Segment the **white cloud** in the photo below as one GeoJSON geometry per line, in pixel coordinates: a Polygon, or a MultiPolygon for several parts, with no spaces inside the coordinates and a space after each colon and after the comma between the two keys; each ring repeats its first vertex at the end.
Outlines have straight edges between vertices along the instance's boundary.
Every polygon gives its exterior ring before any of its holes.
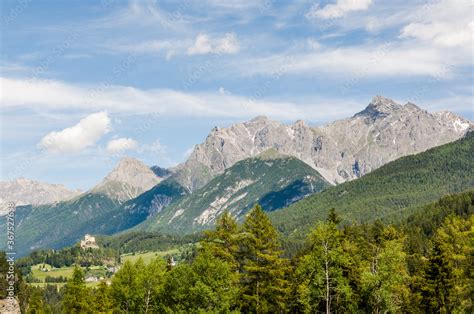
{"type": "Polygon", "coordinates": [[[438,45],[451,47],[468,45],[472,40],[472,35],[474,31],[474,24],[472,22],[465,25],[459,25],[457,26],[446,23],[429,23],[425,24],[419,23],[412,23],[404,27],[401,32],[401,37],[410,37],[419,39],[425,41],[431,41],[435,44],[438,45]]]}
{"type": "Polygon", "coordinates": [[[111,121],[106,112],[99,112],[97,113],[91,114],[81,120],[74,126],[58,131],[53,131],[42,138],[39,144],[39,147],[54,153],[66,153],[79,152],[88,147],[93,145],[105,134],[109,132],[111,125],[111,121]]]}
{"type": "Polygon", "coordinates": [[[269,57],[251,59],[240,65],[232,66],[249,75],[259,74],[274,75],[279,73],[306,74],[322,73],[333,76],[345,75],[347,78],[356,76],[360,78],[421,75],[426,76],[436,75],[446,68],[444,63],[449,61],[453,67],[449,67],[449,71],[444,71],[447,77],[455,66],[460,64],[461,60],[449,60],[439,51],[430,47],[401,45],[386,43],[387,44],[355,46],[336,48],[319,47],[319,50],[302,53],[273,55],[269,57]]]}
{"type": "Polygon", "coordinates": [[[111,140],[107,143],[106,150],[109,154],[118,154],[123,152],[123,151],[136,149],[138,147],[138,143],[134,140],[130,138],[117,138],[119,139],[115,139],[111,140]]]}
{"type": "Polygon", "coordinates": [[[232,54],[237,53],[240,49],[240,47],[235,35],[236,34],[231,33],[227,33],[221,38],[212,38],[206,34],[199,34],[196,39],[193,45],[189,47],[187,51],[189,55],[214,53],[217,54],[232,54]]]}
{"type": "Polygon", "coordinates": [[[266,115],[276,119],[290,120],[304,118],[320,121],[327,118],[342,117],[355,111],[352,106],[355,102],[348,102],[334,99],[330,102],[326,100],[314,99],[310,100],[306,99],[304,103],[296,103],[261,99],[258,95],[247,97],[232,94],[228,92],[223,94],[218,92],[188,93],[167,89],[158,89],[144,90],[128,86],[111,86],[90,100],[91,89],[86,86],[74,85],[58,81],[26,80],[6,78],[0,78],[0,84],[3,88],[0,98],[2,105],[6,107],[25,107],[34,108],[39,111],[65,110],[78,109],[87,111],[100,109],[115,113],[146,114],[154,113],[162,116],[185,117],[202,117],[249,118],[259,115],[266,115]],[[28,93],[23,92],[28,89],[28,93]],[[324,111],[324,116],[320,113],[324,111]]]}
{"type": "Polygon", "coordinates": [[[464,50],[469,50],[472,56],[472,50],[474,27],[474,23],[472,15],[474,8],[474,3],[469,0],[450,1],[444,0],[433,2],[426,6],[422,6],[416,9],[414,14],[410,16],[408,23],[400,30],[400,38],[413,38],[423,42],[427,42],[436,46],[447,47],[458,47],[464,50]]]}
{"type": "Polygon", "coordinates": [[[348,13],[356,11],[364,11],[368,9],[372,2],[372,0],[337,0],[336,4],[328,4],[323,8],[319,8],[318,4],[312,6],[310,10],[306,15],[309,18],[315,18],[326,19],[339,18],[344,16],[348,13]]]}

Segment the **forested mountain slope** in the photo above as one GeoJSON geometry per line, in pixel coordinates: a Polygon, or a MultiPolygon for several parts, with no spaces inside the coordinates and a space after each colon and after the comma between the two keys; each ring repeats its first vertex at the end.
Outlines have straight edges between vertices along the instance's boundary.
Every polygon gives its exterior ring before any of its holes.
{"type": "Polygon", "coordinates": [[[266,211],[273,211],[289,205],[313,193],[318,192],[330,185],[318,172],[297,158],[280,154],[276,150],[270,149],[255,157],[246,159],[237,163],[212,180],[204,187],[172,204],[140,226],[140,230],[157,231],[172,233],[187,233],[212,227],[217,217],[226,210],[236,217],[241,217],[246,214],[249,209],[257,203],[261,204],[266,211]]]}
{"type": "Polygon", "coordinates": [[[311,196],[288,207],[270,214],[278,229],[284,234],[298,237],[303,235],[318,220],[324,219],[329,208],[335,207],[345,222],[361,222],[372,221],[379,218],[388,221],[399,221],[411,214],[413,209],[425,204],[432,202],[444,195],[465,191],[474,187],[474,133],[470,132],[463,138],[455,142],[440,146],[419,154],[401,158],[386,165],[359,179],[329,188],[322,192],[311,196]]]}

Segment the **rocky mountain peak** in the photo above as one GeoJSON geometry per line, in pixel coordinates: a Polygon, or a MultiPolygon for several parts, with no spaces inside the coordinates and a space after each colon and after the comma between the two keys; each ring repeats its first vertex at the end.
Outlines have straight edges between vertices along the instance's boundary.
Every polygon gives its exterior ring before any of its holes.
{"type": "Polygon", "coordinates": [[[92,189],[92,192],[101,193],[105,194],[112,198],[118,199],[122,201],[132,198],[150,189],[161,181],[161,178],[156,175],[148,166],[134,158],[126,157],[121,159],[117,165],[97,186],[92,189]]]}
{"type": "Polygon", "coordinates": [[[380,95],[376,95],[372,100],[366,108],[362,111],[356,114],[355,116],[366,116],[376,119],[374,118],[384,117],[397,111],[398,111],[404,108],[401,105],[392,100],[393,99],[386,98],[380,95]]]}
{"type": "Polygon", "coordinates": [[[158,183],[160,179],[149,167],[140,161],[134,158],[126,157],[121,159],[117,165],[104,179],[101,183],[112,182],[110,181],[125,183],[129,184],[133,186],[148,187],[150,188],[158,183]]]}
{"type": "Polygon", "coordinates": [[[430,113],[411,103],[401,105],[390,99],[376,95],[365,109],[351,118],[339,120],[326,125],[314,128],[299,121],[289,125],[260,116],[246,122],[238,123],[226,128],[221,128],[216,132],[211,132],[203,143],[196,145],[188,160],[177,169],[180,184],[193,191],[203,186],[215,176],[220,174],[240,160],[255,156],[271,148],[276,149],[278,153],[295,157],[303,161],[319,172],[331,183],[338,183],[357,178],[383,165],[400,157],[421,152],[430,148],[456,140],[463,136],[473,123],[453,113],[430,113]]]}

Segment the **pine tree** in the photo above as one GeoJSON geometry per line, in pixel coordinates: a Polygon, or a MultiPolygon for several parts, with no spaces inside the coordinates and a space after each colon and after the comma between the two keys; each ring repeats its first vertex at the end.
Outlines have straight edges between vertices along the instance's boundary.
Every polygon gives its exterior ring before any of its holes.
{"type": "Polygon", "coordinates": [[[83,271],[80,267],[76,265],[74,269],[72,278],[69,280],[65,286],[65,290],[64,294],[63,303],[64,308],[67,313],[91,313],[92,311],[90,305],[90,297],[89,292],[85,284],[83,271]]]}
{"type": "Polygon", "coordinates": [[[244,311],[259,313],[276,312],[284,310],[288,292],[288,283],[286,279],[287,267],[287,261],[280,257],[282,253],[278,239],[278,235],[271,223],[269,218],[263,211],[261,207],[257,205],[249,212],[244,223],[240,254],[241,264],[241,306],[244,311]]]}
{"type": "Polygon", "coordinates": [[[232,217],[230,213],[226,211],[217,219],[215,230],[204,232],[205,237],[202,242],[203,250],[204,251],[230,264],[231,268],[237,270],[238,265],[237,258],[239,247],[238,243],[239,239],[239,232],[236,220],[232,217]]]}
{"type": "Polygon", "coordinates": [[[337,225],[342,221],[336,212],[335,208],[331,208],[329,211],[327,221],[329,223],[333,223],[333,224],[337,225]]]}
{"type": "Polygon", "coordinates": [[[472,301],[473,293],[473,283],[474,281],[472,269],[474,269],[473,259],[474,255],[474,216],[471,215],[468,219],[463,219],[456,217],[448,216],[443,223],[437,230],[433,240],[433,251],[429,260],[429,267],[427,277],[428,285],[427,290],[428,298],[427,303],[427,311],[436,310],[442,313],[448,313],[455,312],[459,313],[466,312],[472,312],[474,306],[472,301]]]}

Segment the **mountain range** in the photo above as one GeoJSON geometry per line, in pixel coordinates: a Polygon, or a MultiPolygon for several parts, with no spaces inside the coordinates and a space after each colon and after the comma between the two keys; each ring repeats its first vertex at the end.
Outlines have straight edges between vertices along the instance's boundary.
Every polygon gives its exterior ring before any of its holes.
{"type": "MultiPolygon", "coordinates": [[[[64,186],[59,184],[52,184],[23,178],[19,178],[12,181],[6,181],[0,182],[0,204],[4,204],[6,201],[13,202],[18,206],[25,205],[39,205],[50,204],[72,198],[80,194],[81,190],[70,190],[64,186]]],[[[5,214],[4,206],[0,206],[0,215],[5,214]]]]}
{"type": "Polygon", "coordinates": [[[176,168],[177,181],[191,191],[195,191],[209,182],[212,178],[239,161],[256,155],[272,147],[282,154],[293,156],[303,161],[316,170],[328,181],[335,184],[358,178],[397,158],[416,153],[459,139],[473,124],[469,121],[453,113],[447,112],[430,113],[411,103],[401,105],[381,96],[376,96],[364,110],[347,119],[339,120],[320,127],[312,127],[301,121],[288,125],[261,116],[247,122],[235,124],[228,128],[215,127],[202,144],[196,145],[188,160],[176,168]]]}
{"type": "Polygon", "coordinates": [[[329,207],[336,207],[341,210],[345,221],[361,221],[383,217],[405,216],[411,208],[433,200],[447,193],[461,191],[474,187],[470,154],[472,150],[472,137],[469,132],[474,127],[472,122],[450,112],[430,113],[410,103],[400,105],[389,99],[377,95],[364,110],[347,119],[339,120],[320,127],[311,127],[301,120],[289,125],[261,117],[225,128],[214,127],[202,144],[197,144],[188,159],[177,167],[166,169],[155,166],[151,168],[132,158],[125,158],[97,185],[88,191],[70,199],[52,204],[20,206],[17,210],[17,235],[18,250],[24,253],[40,247],[57,248],[74,243],[86,233],[111,234],[129,229],[173,233],[189,233],[212,227],[215,220],[225,209],[242,218],[248,209],[259,202],[271,215],[281,231],[287,234],[297,234],[317,219],[321,219],[329,207]]]}

